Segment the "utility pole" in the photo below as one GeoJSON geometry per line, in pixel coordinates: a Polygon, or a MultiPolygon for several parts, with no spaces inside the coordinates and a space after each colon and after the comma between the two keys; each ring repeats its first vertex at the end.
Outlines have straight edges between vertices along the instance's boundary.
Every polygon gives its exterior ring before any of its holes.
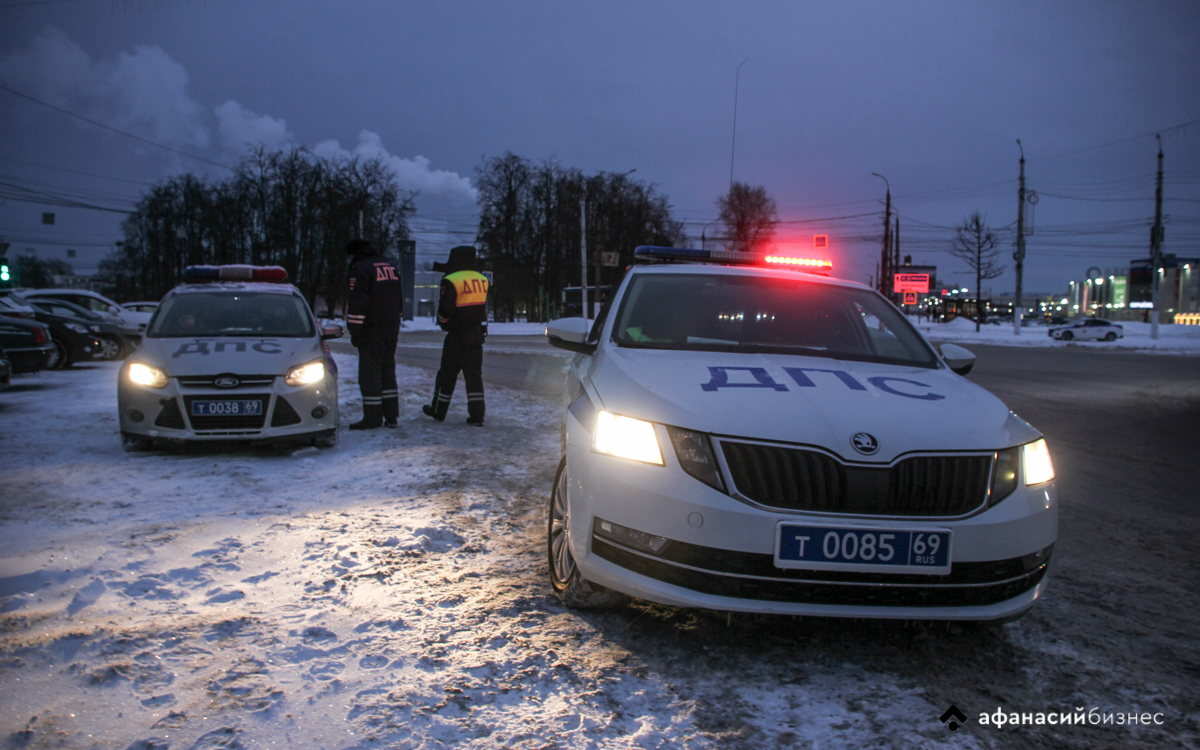
{"type": "Polygon", "coordinates": [[[1160,135],[1156,134],[1159,146],[1157,162],[1156,196],[1155,219],[1151,234],[1152,309],[1151,314],[1151,338],[1157,340],[1159,331],[1160,273],[1160,267],[1162,263],[1162,243],[1164,236],[1162,221],[1163,177],[1163,155],[1160,135]]]}
{"type": "Polygon", "coordinates": [[[588,310],[587,277],[587,261],[586,222],[586,197],[581,199],[580,203],[581,219],[581,243],[580,247],[581,259],[581,295],[582,315],[585,321],[589,319],[588,310]]]}
{"type": "Polygon", "coordinates": [[[871,174],[885,180],[886,190],[885,214],[883,226],[884,230],[879,285],[879,292],[890,298],[892,285],[891,248],[891,214],[890,183],[886,178],[876,172],[871,174]]]}
{"type": "Polygon", "coordinates": [[[738,91],[740,80],[740,68],[750,60],[748,56],[737,68],[735,74],[735,97],[733,119],[733,131],[731,147],[730,191],[732,191],[733,184],[734,164],[734,159],[736,144],[736,132],[738,91]]]}
{"type": "Polygon", "coordinates": [[[1014,334],[1019,336],[1021,332],[1023,311],[1022,289],[1023,281],[1023,262],[1026,254],[1024,232],[1024,207],[1026,199],[1025,176],[1025,160],[1021,143],[1017,138],[1017,143],[1021,151],[1018,197],[1018,207],[1016,249],[1013,256],[1015,264],[1016,283],[1013,316],[1014,334]]]}

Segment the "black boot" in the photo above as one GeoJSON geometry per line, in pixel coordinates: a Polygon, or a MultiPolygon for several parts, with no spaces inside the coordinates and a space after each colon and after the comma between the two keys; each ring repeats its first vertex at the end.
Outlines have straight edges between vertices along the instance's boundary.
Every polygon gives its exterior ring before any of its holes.
{"type": "Polygon", "coordinates": [[[377,403],[370,405],[364,405],[363,410],[363,418],[360,422],[352,423],[349,427],[350,430],[363,430],[380,428],[383,424],[381,408],[377,403]]]}
{"type": "Polygon", "coordinates": [[[427,404],[422,406],[422,412],[426,415],[431,417],[439,422],[444,421],[444,417],[438,417],[434,410],[430,405],[427,404]]]}

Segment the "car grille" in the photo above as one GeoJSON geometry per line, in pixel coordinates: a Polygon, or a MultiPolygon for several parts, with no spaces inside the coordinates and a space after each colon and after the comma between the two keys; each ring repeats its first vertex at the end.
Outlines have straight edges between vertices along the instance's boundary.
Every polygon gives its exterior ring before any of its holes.
{"type": "Polygon", "coordinates": [[[155,421],[155,426],[170,429],[186,429],[186,427],[176,399],[163,399],[161,403],[163,407],[155,421]]]}
{"type": "Polygon", "coordinates": [[[286,399],[281,396],[277,396],[275,405],[271,422],[271,427],[284,427],[299,423],[302,421],[300,416],[286,399]]]}
{"type": "Polygon", "coordinates": [[[192,415],[191,403],[196,400],[209,400],[213,397],[184,396],[184,403],[193,430],[198,431],[257,430],[262,429],[265,423],[269,395],[263,394],[256,394],[248,398],[240,397],[244,400],[259,400],[262,404],[261,413],[257,415],[238,415],[200,416],[192,415]]]}
{"type": "Polygon", "coordinates": [[[992,455],[942,456],[916,456],[905,459],[890,467],[867,467],[846,465],[826,454],[804,449],[721,440],[720,444],[736,490],[744,497],[760,505],[787,510],[891,516],[959,516],[974,510],[986,500],[992,467],[992,455]]]}
{"type": "MultiPolygon", "coordinates": [[[[181,376],[177,378],[180,386],[184,388],[214,388],[216,379],[231,376],[226,374],[220,375],[196,376],[181,376]]],[[[239,388],[261,388],[265,386],[269,387],[274,381],[275,375],[231,375],[239,380],[239,386],[225,390],[235,390],[239,388]]]]}

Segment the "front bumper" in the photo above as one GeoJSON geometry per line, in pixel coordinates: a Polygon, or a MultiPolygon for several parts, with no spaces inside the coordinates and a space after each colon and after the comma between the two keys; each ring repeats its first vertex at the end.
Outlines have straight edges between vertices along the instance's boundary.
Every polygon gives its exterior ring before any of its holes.
{"type": "Polygon", "coordinates": [[[172,377],[165,387],[157,389],[140,386],[129,382],[127,364],[121,368],[118,390],[120,428],[123,433],[159,439],[197,441],[222,441],[235,440],[264,441],[307,438],[337,429],[339,419],[335,376],[329,374],[320,382],[296,387],[285,385],[282,375],[242,379],[251,381],[235,389],[223,389],[197,382],[182,385],[179,378],[172,377]],[[190,406],[195,400],[260,400],[262,414],[235,416],[195,416],[190,406]]]}
{"type": "Polygon", "coordinates": [[[644,465],[594,453],[585,447],[567,445],[571,548],[581,572],[586,579],[632,596],[669,605],[732,611],[841,617],[970,620],[1003,620],[1024,613],[1045,590],[1050,555],[1057,536],[1057,503],[1053,483],[1020,488],[992,508],[961,519],[887,518],[770,510],[743,503],[684,474],[667,450],[666,466],[644,465]],[[810,524],[949,530],[953,536],[950,574],[935,575],[785,569],[774,566],[776,529],[781,521],[810,524]],[[605,521],[667,540],[658,550],[624,543],[600,527],[605,521]]]}

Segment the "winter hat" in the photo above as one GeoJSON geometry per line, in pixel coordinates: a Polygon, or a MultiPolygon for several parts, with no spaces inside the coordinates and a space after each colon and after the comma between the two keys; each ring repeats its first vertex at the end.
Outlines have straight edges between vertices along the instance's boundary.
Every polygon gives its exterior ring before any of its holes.
{"type": "Polygon", "coordinates": [[[367,240],[363,239],[356,239],[347,243],[346,248],[347,254],[353,256],[361,254],[368,250],[372,247],[371,243],[367,240]]]}
{"type": "Polygon", "coordinates": [[[465,245],[460,245],[451,249],[447,263],[433,263],[434,270],[444,273],[451,273],[463,270],[471,270],[474,268],[476,259],[476,251],[473,246],[465,245]]]}

